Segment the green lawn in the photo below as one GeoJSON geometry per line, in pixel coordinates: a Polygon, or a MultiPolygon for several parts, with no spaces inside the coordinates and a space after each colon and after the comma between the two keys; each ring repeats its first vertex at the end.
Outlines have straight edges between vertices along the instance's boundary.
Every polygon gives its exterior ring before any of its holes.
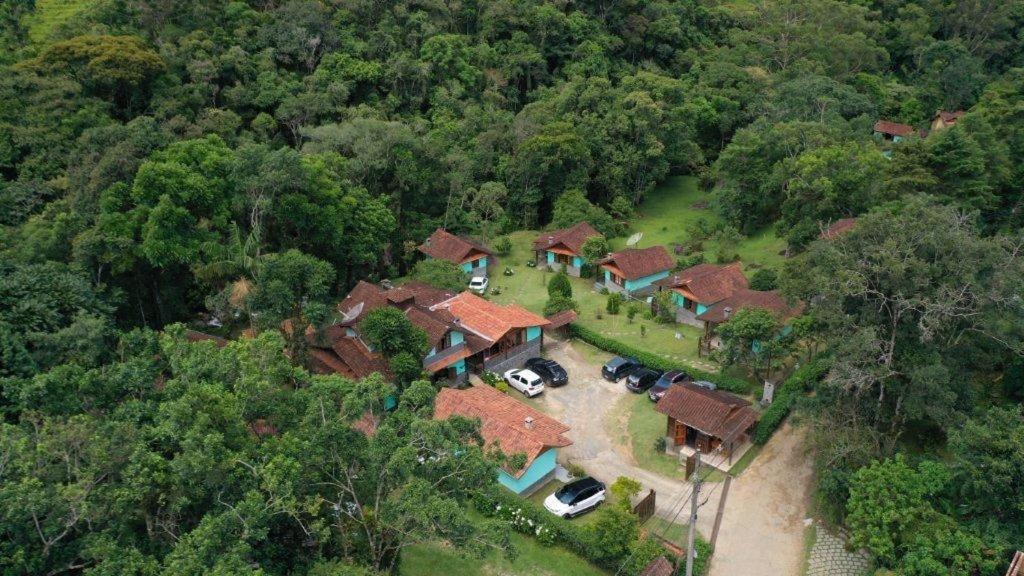
{"type": "Polygon", "coordinates": [[[95,0],[36,0],[34,12],[26,17],[29,38],[34,42],[39,43],[49,40],[57,28],[69,22],[83,11],[95,4],[95,0]]]}
{"type": "Polygon", "coordinates": [[[680,547],[685,548],[688,540],[688,532],[687,517],[684,512],[675,519],[675,523],[671,523],[667,520],[654,515],[643,525],[643,529],[649,534],[656,535],[680,547]]]}
{"type": "MultiPolygon", "coordinates": [[[[643,232],[643,237],[637,246],[646,247],[660,244],[670,248],[675,243],[684,243],[689,237],[689,232],[699,220],[703,219],[713,224],[722,221],[710,207],[711,194],[699,189],[697,178],[690,176],[677,176],[669,179],[650,193],[637,209],[637,216],[631,224],[632,232],[643,232]]],[[[785,241],[777,237],[774,230],[770,228],[748,237],[738,245],[737,251],[745,268],[766,267],[780,268],[784,258],[780,253],[786,249],[785,241]]],[[[705,258],[712,261],[717,247],[715,241],[704,241],[705,258]]],[[[612,239],[611,245],[616,249],[624,247],[626,238],[612,239]]]]}
{"type": "Polygon", "coordinates": [[[619,403],[625,408],[616,407],[617,410],[624,409],[628,411],[628,441],[636,463],[642,468],[670,477],[684,478],[684,471],[676,458],[655,449],[656,439],[664,436],[666,427],[666,416],[654,411],[654,403],[644,394],[625,396],[619,403]]]}
{"type": "Polygon", "coordinates": [[[557,546],[545,547],[531,538],[512,532],[512,540],[517,553],[515,560],[511,562],[501,554],[495,552],[482,559],[467,556],[443,544],[424,544],[411,547],[403,553],[400,574],[404,576],[553,576],[606,576],[605,572],[566,550],[557,546]]]}
{"type": "MultiPolygon", "coordinates": [[[[607,296],[595,292],[592,279],[572,279],[574,296],[580,307],[580,324],[602,334],[631,344],[673,360],[681,361],[709,371],[718,369],[712,361],[698,357],[697,345],[701,330],[687,325],[661,325],[638,316],[630,323],[624,310],[614,317],[605,311],[607,296]],[[646,332],[641,337],[641,325],[646,332]]],[[[697,221],[702,218],[717,223],[719,218],[706,206],[711,196],[699,190],[695,177],[673,177],[653,191],[639,207],[637,216],[632,223],[632,231],[644,233],[639,246],[664,245],[670,249],[673,243],[684,241],[697,221]]],[[[526,263],[534,258],[532,243],[539,231],[517,231],[509,236],[513,247],[511,254],[499,258],[501,264],[492,274],[492,300],[501,303],[515,303],[540,314],[547,299],[546,284],[553,273],[527,267],[526,263]],[[514,271],[512,276],[502,275],[506,267],[514,271]]],[[[786,245],[770,229],[742,241],[737,250],[747,268],[766,266],[779,268],[784,258],[779,254],[786,245]]],[[[713,257],[715,246],[711,241],[703,243],[706,257],[713,257]]],[[[625,246],[626,238],[616,238],[611,241],[614,248],[625,246]]]]}

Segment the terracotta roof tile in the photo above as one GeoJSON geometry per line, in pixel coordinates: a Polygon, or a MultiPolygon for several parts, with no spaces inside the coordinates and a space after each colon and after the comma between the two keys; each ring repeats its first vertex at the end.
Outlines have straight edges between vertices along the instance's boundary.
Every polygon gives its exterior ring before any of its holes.
{"type": "Polygon", "coordinates": [[[1006,576],[1024,576],[1024,552],[1020,551],[1016,551],[1006,573],[1006,576]]]}
{"type": "Polygon", "coordinates": [[[733,314],[744,308],[754,308],[767,310],[773,313],[781,320],[788,319],[801,313],[805,305],[801,302],[791,305],[776,291],[759,291],[743,288],[737,290],[730,296],[716,303],[703,313],[697,316],[698,320],[715,323],[720,323],[726,320],[726,308],[733,314]]]}
{"type": "Polygon", "coordinates": [[[436,346],[444,337],[452,327],[448,322],[439,317],[440,315],[431,311],[417,307],[410,307],[404,312],[412,324],[424,330],[428,337],[428,344],[432,347],[436,346]]]}
{"type": "Polygon", "coordinates": [[[553,230],[546,233],[541,233],[533,244],[533,251],[544,250],[561,245],[573,253],[579,255],[581,251],[582,246],[587,239],[594,236],[602,235],[592,227],[586,221],[582,221],[568,228],[553,230]]]}
{"type": "Polygon", "coordinates": [[[826,229],[821,232],[820,237],[822,239],[832,239],[842,234],[851,230],[855,227],[857,220],[856,218],[843,218],[831,223],[826,229]]]}
{"type": "Polygon", "coordinates": [[[747,288],[749,282],[743,274],[739,262],[725,265],[702,263],[673,274],[654,283],[660,287],[684,290],[689,292],[688,296],[700,303],[709,305],[729,297],[737,290],[747,288]]]}
{"type": "Polygon", "coordinates": [[[943,120],[946,124],[952,124],[965,115],[965,110],[951,111],[943,111],[941,110],[937,112],[937,116],[943,120]]]}
{"type": "Polygon", "coordinates": [[[570,428],[556,420],[488,386],[473,386],[465,389],[442,388],[435,399],[434,419],[446,419],[454,415],[481,420],[481,434],[487,447],[498,447],[507,455],[522,453],[527,457],[522,469],[508,471],[518,478],[542,452],[549,448],[569,446],[572,442],[564,435],[570,428]],[[528,425],[527,418],[533,418],[528,425]]]}
{"type": "Polygon", "coordinates": [[[190,342],[212,341],[218,348],[222,348],[228,344],[228,340],[217,336],[193,330],[187,330],[185,334],[186,340],[190,342]]]}
{"type": "Polygon", "coordinates": [[[915,129],[910,125],[883,120],[878,120],[874,125],[874,131],[887,135],[904,137],[914,133],[915,129]]]}
{"type": "Polygon", "coordinates": [[[463,327],[488,340],[497,341],[510,330],[535,326],[542,327],[550,324],[547,320],[516,305],[500,305],[493,303],[467,291],[432,307],[431,311],[446,310],[455,318],[456,326],[463,327]]]}
{"type": "Polygon", "coordinates": [[[482,245],[468,238],[454,235],[442,229],[438,228],[418,249],[431,258],[447,260],[456,264],[460,264],[468,260],[473,259],[480,255],[490,256],[492,252],[482,245]]]}
{"type": "Polygon", "coordinates": [[[424,307],[429,307],[440,302],[452,297],[454,293],[425,284],[425,283],[414,281],[402,285],[388,290],[384,294],[388,301],[392,303],[401,305],[410,303],[424,307]]]}
{"type": "Polygon", "coordinates": [[[345,317],[339,324],[346,326],[350,326],[358,323],[369,311],[385,306],[388,302],[383,289],[376,285],[362,280],[336,305],[337,310],[345,317]]]}
{"type": "Polygon", "coordinates": [[[612,265],[620,271],[625,279],[633,280],[645,277],[659,272],[671,270],[675,266],[675,262],[662,245],[641,249],[629,248],[613,253],[599,263],[612,265]]]}
{"type": "Polygon", "coordinates": [[[645,567],[639,576],[673,576],[674,572],[674,568],[670,562],[663,556],[658,556],[645,567]]]}
{"type": "Polygon", "coordinates": [[[380,424],[380,418],[376,416],[370,411],[365,411],[359,419],[350,424],[351,428],[362,433],[366,437],[371,438],[375,435],[380,424]]]}
{"type": "Polygon", "coordinates": [[[710,390],[690,384],[685,384],[670,387],[663,397],[655,406],[655,410],[704,433],[728,442],[736,439],[758,420],[757,414],[750,406],[749,402],[727,392],[716,390],[710,390]]]}
{"type": "Polygon", "coordinates": [[[547,320],[551,323],[545,328],[550,330],[560,328],[573,322],[578,318],[578,313],[573,310],[565,310],[567,311],[560,312],[547,317],[547,320]]]}

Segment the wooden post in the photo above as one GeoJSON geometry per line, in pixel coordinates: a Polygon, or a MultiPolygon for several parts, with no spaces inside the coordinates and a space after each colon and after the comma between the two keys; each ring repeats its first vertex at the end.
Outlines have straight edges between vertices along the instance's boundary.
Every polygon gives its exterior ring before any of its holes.
{"type": "Polygon", "coordinates": [[[696,467],[696,462],[697,454],[692,454],[686,457],[685,471],[684,478],[688,480],[694,472],[696,467]]]}

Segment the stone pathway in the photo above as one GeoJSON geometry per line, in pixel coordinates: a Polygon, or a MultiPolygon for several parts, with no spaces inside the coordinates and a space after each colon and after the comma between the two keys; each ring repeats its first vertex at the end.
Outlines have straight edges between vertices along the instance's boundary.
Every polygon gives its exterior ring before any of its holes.
{"type": "Polygon", "coordinates": [[[846,549],[844,536],[831,533],[820,525],[817,529],[817,537],[813,547],[806,576],[862,576],[867,575],[874,564],[869,553],[863,550],[851,552],[846,549]]]}

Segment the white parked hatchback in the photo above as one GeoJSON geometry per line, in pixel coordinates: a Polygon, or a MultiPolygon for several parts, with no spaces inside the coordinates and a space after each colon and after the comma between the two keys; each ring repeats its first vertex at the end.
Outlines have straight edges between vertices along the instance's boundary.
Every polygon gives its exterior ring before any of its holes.
{"type": "Polygon", "coordinates": [[[508,384],[528,397],[533,397],[542,393],[545,388],[543,380],[540,376],[528,369],[514,369],[504,372],[504,378],[508,384]]]}

